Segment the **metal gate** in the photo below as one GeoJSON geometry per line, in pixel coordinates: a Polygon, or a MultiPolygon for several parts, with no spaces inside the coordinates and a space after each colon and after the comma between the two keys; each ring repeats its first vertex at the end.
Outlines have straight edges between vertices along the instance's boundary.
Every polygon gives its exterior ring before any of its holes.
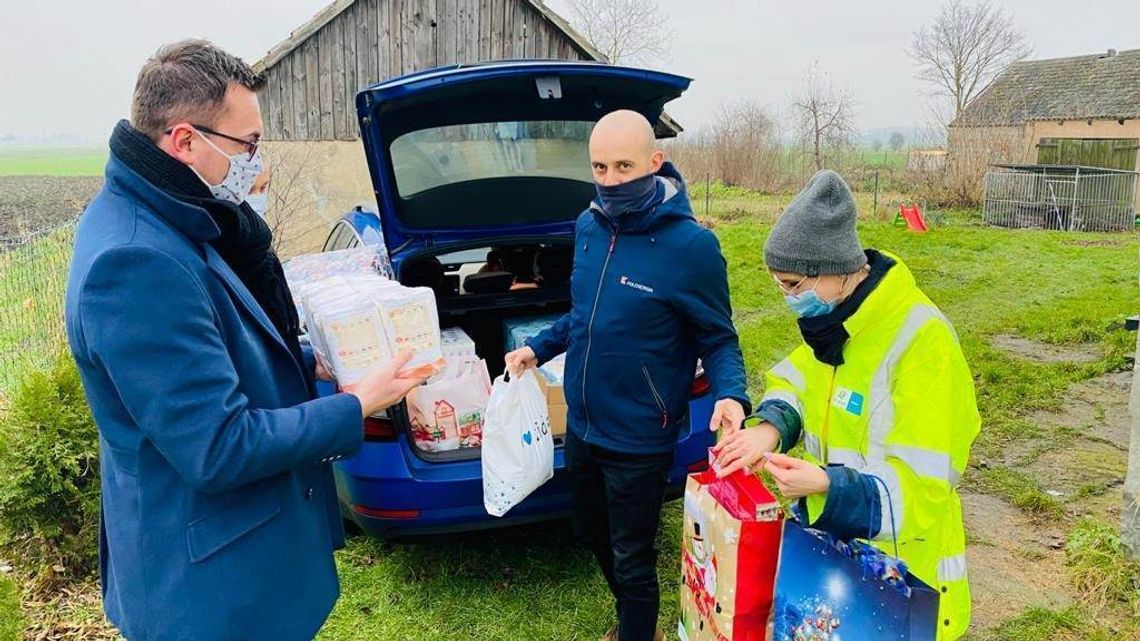
{"type": "Polygon", "coordinates": [[[1039,228],[1072,231],[1121,231],[1134,229],[1136,225],[1135,205],[1137,172],[1076,165],[996,165],[987,172],[983,217],[988,224],[1012,228],[1039,228]]]}

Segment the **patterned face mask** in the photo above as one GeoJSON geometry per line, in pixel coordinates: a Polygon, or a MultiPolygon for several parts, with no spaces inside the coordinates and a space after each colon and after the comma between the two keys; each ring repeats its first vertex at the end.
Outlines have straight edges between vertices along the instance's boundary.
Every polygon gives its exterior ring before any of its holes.
{"type": "Polygon", "coordinates": [[[207,185],[215,198],[239,204],[246,200],[249,195],[254,181],[264,170],[264,165],[260,150],[256,151],[251,158],[247,153],[240,153],[228,155],[211,141],[201,132],[194,129],[216,152],[228,159],[229,163],[229,169],[226,175],[218,185],[212,185],[207,181],[191,167],[202,181],[207,185]]]}

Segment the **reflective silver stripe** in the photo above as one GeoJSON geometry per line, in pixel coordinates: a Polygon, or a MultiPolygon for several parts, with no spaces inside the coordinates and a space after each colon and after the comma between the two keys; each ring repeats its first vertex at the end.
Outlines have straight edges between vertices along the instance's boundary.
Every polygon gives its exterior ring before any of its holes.
{"type": "Polygon", "coordinates": [[[963,580],[967,579],[967,562],[965,552],[954,556],[944,557],[938,561],[937,576],[939,582],[949,582],[963,580]]]}
{"type": "Polygon", "coordinates": [[[885,446],[885,454],[890,457],[895,457],[907,464],[916,474],[945,481],[952,486],[956,486],[960,479],[960,475],[953,467],[951,457],[945,453],[922,448],[895,444],[885,446]]]}
{"type": "Polygon", "coordinates": [[[937,310],[930,305],[920,304],[912,308],[898,331],[891,346],[874,374],[870,391],[869,438],[867,459],[871,462],[862,472],[880,478],[884,483],[876,482],[880,495],[880,511],[881,527],[875,540],[892,541],[896,536],[896,529],[902,529],[904,521],[902,488],[897,473],[886,461],[886,439],[894,425],[894,407],[891,392],[891,378],[898,361],[918,332],[925,324],[939,316],[937,310]],[[891,511],[893,505],[893,523],[891,511]]]}
{"type": "Polygon", "coordinates": [[[866,459],[859,451],[843,448],[832,447],[828,449],[828,464],[840,464],[858,470],[862,470],[866,465],[866,459]]]}
{"type": "Polygon", "coordinates": [[[948,318],[938,309],[935,307],[930,307],[932,313],[946,325],[956,342],[961,342],[955,328],[948,318]]]}
{"type": "Polygon", "coordinates": [[[810,432],[804,431],[803,436],[804,446],[808,453],[814,457],[816,461],[822,461],[822,450],[820,440],[818,436],[810,432]]]}
{"type": "Polygon", "coordinates": [[[799,414],[802,422],[804,413],[801,401],[796,395],[786,391],[780,390],[774,390],[766,392],[761,404],[766,401],[772,400],[785,402],[795,409],[799,414]]]}
{"type": "Polygon", "coordinates": [[[894,408],[891,393],[891,378],[897,362],[921,327],[931,320],[937,318],[934,307],[919,304],[915,306],[909,313],[899,330],[891,346],[874,374],[870,391],[870,417],[869,421],[870,437],[868,447],[868,458],[872,460],[882,460],[885,456],[885,441],[894,423],[894,408]]]}
{"type": "Polygon", "coordinates": [[[801,392],[806,389],[806,380],[804,376],[789,359],[784,359],[771,369],[771,373],[785,379],[794,387],[801,392]]]}
{"type": "Polygon", "coordinates": [[[875,482],[880,498],[880,530],[873,540],[891,542],[895,540],[897,530],[902,528],[904,515],[903,510],[903,501],[901,485],[896,472],[886,461],[875,461],[860,471],[865,474],[878,477],[883,483],[875,482]]]}

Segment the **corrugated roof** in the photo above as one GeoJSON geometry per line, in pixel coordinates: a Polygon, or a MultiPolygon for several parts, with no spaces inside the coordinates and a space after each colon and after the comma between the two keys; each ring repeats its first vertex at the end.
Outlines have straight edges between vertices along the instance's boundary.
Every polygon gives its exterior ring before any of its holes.
{"type": "Polygon", "coordinates": [[[1140,48],[1118,52],[1114,55],[1103,53],[1064,58],[1015,62],[997,78],[952,122],[952,126],[1016,125],[1035,120],[1100,119],[1140,118],[1140,48]]]}

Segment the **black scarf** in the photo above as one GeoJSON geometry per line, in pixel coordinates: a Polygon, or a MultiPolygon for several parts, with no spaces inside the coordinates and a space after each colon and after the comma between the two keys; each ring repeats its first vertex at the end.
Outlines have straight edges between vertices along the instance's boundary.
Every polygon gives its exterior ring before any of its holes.
{"type": "Polygon", "coordinates": [[[298,339],[299,320],[280,261],[272,249],[272,233],[265,221],[244,202],[240,205],[214,198],[209,189],[192,170],[160,149],[149,139],[123,119],[116,126],[110,140],[110,149],[118,159],[149,182],[178,200],[204,208],[222,232],[211,244],[250,292],[266,314],[299,364],[304,364],[298,339]]]}
{"type": "Polygon", "coordinates": [[[849,335],[843,323],[853,315],[896,263],[896,261],[871,248],[865,251],[870,269],[868,275],[856,288],[850,297],[843,301],[831,312],[821,316],[799,319],[798,324],[804,340],[812,349],[816,359],[823,363],[837,367],[844,363],[843,351],[849,335]]]}

